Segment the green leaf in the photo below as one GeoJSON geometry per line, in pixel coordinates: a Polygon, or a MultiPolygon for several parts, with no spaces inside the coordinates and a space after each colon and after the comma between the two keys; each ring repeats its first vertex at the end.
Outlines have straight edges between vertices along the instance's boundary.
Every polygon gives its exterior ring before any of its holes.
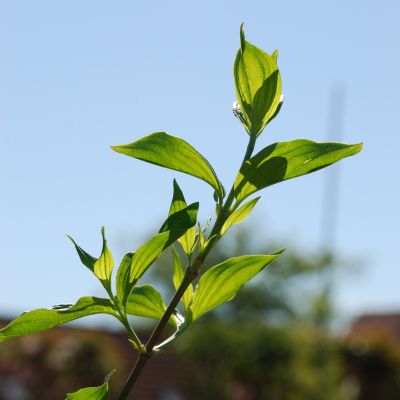
{"type": "Polygon", "coordinates": [[[182,237],[177,240],[181,244],[182,248],[187,255],[191,255],[194,251],[195,247],[196,235],[196,231],[195,227],[193,227],[186,231],[186,232],[182,237]]]}
{"type": "Polygon", "coordinates": [[[238,204],[252,194],[264,188],[277,183],[313,172],[328,166],[346,157],[354,155],[362,149],[362,144],[349,145],[340,143],[318,143],[307,140],[301,139],[288,142],[281,142],[275,143],[263,149],[249,160],[244,163],[237,176],[234,185],[234,192],[238,204]]]}
{"type": "Polygon", "coordinates": [[[94,272],[97,277],[104,283],[108,285],[110,284],[110,280],[112,271],[114,266],[114,261],[112,255],[107,246],[107,242],[105,236],[104,227],[102,227],[101,232],[103,240],[103,244],[102,251],[100,256],[97,260],[94,265],[94,272]]]}
{"type": "Polygon", "coordinates": [[[205,247],[205,243],[204,232],[200,225],[200,223],[198,223],[198,235],[199,251],[202,252],[203,252],[205,247]]]}
{"type": "MultiPolygon", "coordinates": [[[[173,262],[174,268],[173,279],[173,283],[176,290],[178,289],[184,277],[184,270],[182,265],[178,254],[175,249],[172,249],[173,255],[173,262]]],[[[188,309],[192,299],[193,291],[193,286],[194,285],[190,284],[184,294],[182,298],[182,302],[185,308],[185,310],[188,309]]]]}
{"type": "Polygon", "coordinates": [[[147,242],[145,244],[138,248],[135,254],[132,259],[130,270],[130,283],[137,282],[140,278],[158,257],[167,247],[177,240],[177,238],[183,234],[185,230],[171,231],[167,231],[160,233],[153,237],[147,242]]]}
{"type": "Polygon", "coordinates": [[[92,256],[77,245],[73,238],[67,235],[67,236],[71,241],[74,245],[82,263],[100,279],[103,285],[110,286],[110,281],[112,270],[113,270],[114,262],[112,255],[107,246],[107,242],[105,236],[104,227],[102,227],[101,232],[103,241],[103,245],[101,254],[98,259],[92,256]]]}
{"type": "Polygon", "coordinates": [[[283,252],[282,251],[268,255],[259,255],[235,257],[213,267],[203,274],[194,293],[191,308],[193,315],[193,321],[197,319],[204,314],[224,303],[233,299],[242,286],[249,281],[269,264],[277,258],[283,252]]]}
{"type": "Polygon", "coordinates": [[[185,208],[178,211],[170,215],[160,228],[159,233],[164,232],[175,230],[183,230],[181,229],[187,230],[191,227],[196,224],[199,205],[200,204],[196,202],[191,204],[185,208]]]}
{"type": "Polygon", "coordinates": [[[144,244],[137,249],[131,260],[131,263],[122,263],[117,275],[117,289],[119,288],[119,298],[124,305],[136,283],[163,251],[179,238],[190,228],[196,223],[197,217],[198,203],[193,203],[187,207],[169,216],[161,228],[159,233],[150,239],[144,244]]]}
{"type": "Polygon", "coordinates": [[[128,294],[125,293],[125,288],[129,287],[130,281],[130,269],[134,253],[127,253],[123,258],[117,272],[116,280],[117,298],[123,305],[124,303],[124,299],[128,294]]]}
{"type": "Polygon", "coordinates": [[[74,245],[79,257],[81,261],[90,271],[94,272],[94,266],[97,260],[97,259],[89,254],[85,251],[79,246],[78,246],[74,240],[71,236],[67,235],[67,236],[71,241],[74,245]]]}
{"type": "MultiPolygon", "coordinates": [[[[161,295],[153,286],[147,284],[143,285],[134,287],[132,292],[129,296],[126,309],[128,314],[134,315],[142,317],[152,318],[157,320],[161,319],[162,316],[167,308],[161,295]]],[[[176,327],[176,323],[175,319],[171,316],[170,323],[176,327]]]]}
{"type": "Polygon", "coordinates": [[[104,384],[98,387],[90,387],[81,389],[73,393],[67,394],[66,400],[108,400],[109,396],[109,390],[108,386],[110,378],[114,374],[115,370],[108,374],[105,379],[104,384]]]}
{"type": "Polygon", "coordinates": [[[36,333],[53,328],[71,321],[87,316],[97,314],[109,314],[115,316],[113,307],[108,299],[87,296],[80,298],[75,305],[62,305],[54,306],[53,309],[38,309],[24,313],[0,330],[0,342],[14,337],[28,335],[36,333]]]}
{"type": "MultiPolygon", "coordinates": [[[[170,208],[169,215],[170,216],[175,213],[182,210],[187,206],[183,193],[178,184],[174,178],[173,185],[173,197],[170,208]]],[[[184,235],[177,240],[181,245],[186,254],[190,255],[193,251],[193,247],[195,242],[196,236],[196,231],[194,226],[186,231],[184,235]]]]}
{"type": "Polygon", "coordinates": [[[240,106],[244,121],[245,128],[249,134],[258,136],[262,131],[270,120],[276,115],[281,103],[281,79],[277,65],[277,50],[271,56],[245,40],[244,32],[242,23],[240,31],[240,37],[241,45],[236,57],[234,67],[234,76],[237,99],[240,106]]]}
{"type": "Polygon", "coordinates": [[[156,132],[129,144],[124,145],[112,146],[113,150],[126,155],[157,165],[191,175],[200,179],[211,185],[218,193],[220,197],[224,197],[224,190],[209,162],[187,142],[179,138],[169,135],[164,132],[156,132]]]}
{"type": "Polygon", "coordinates": [[[187,204],[184,195],[177,182],[175,178],[173,181],[173,196],[170,207],[169,213],[168,215],[170,216],[175,213],[187,207],[187,204]]]}
{"type": "Polygon", "coordinates": [[[243,206],[236,210],[232,212],[232,214],[228,217],[221,230],[220,234],[223,235],[232,225],[237,224],[244,220],[250,213],[260,198],[261,197],[256,197],[243,205],[243,206]]]}
{"type": "Polygon", "coordinates": [[[173,243],[187,231],[188,229],[196,224],[198,207],[199,203],[193,203],[186,208],[175,213],[168,217],[168,218],[162,226],[159,234],[150,239],[147,243],[138,248],[132,260],[131,269],[131,282],[137,281],[144,273],[161,253],[164,250],[173,243]]]}

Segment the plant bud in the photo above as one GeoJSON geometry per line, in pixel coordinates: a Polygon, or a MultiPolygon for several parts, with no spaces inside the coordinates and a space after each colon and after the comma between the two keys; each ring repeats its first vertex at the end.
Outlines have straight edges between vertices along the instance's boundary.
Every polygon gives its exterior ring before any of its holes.
{"type": "Polygon", "coordinates": [[[271,56],[245,40],[245,38],[242,24],[240,32],[241,45],[236,57],[234,67],[234,76],[238,106],[234,106],[234,113],[241,121],[250,135],[258,136],[262,132],[265,127],[278,113],[283,100],[281,93],[281,79],[277,65],[277,60],[278,52],[275,50],[271,56]]]}

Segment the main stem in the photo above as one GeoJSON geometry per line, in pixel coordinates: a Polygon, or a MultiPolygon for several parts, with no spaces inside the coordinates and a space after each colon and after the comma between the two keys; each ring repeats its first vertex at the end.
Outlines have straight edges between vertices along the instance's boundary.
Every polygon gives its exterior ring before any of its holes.
{"type": "MultiPolygon", "coordinates": [[[[171,317],[181,299],[189,286],[197,276],[200,268],[208,254],[218,240],[218,235],[224,223],[229,215],[230,209],[234,200],[234,187],[232,186],[227,198],[219,213],[212,229],[208,237],[210,239],[207,246],[197,257],[193,264],[186,269],[186,272],[182,281],[166,310],[153,331],[145,346],[145,351],[140,353],[122,390],[117,400],[126,400],[135,383],[148,360],[153,354],[153,350],[166,325],[171,317]]],[[[251,135],[249,141],[244,158],[242,162],[241,166],[250,158],[253,153],[256,139],[256,135],[251,135]]]]}

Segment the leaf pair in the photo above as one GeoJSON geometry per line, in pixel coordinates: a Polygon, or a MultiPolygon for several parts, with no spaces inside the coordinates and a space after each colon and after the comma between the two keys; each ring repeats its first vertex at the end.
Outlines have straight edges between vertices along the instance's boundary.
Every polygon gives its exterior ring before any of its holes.
{"type": "MultiPolygon", "coordinates": [[[[79,299],[74,305],[68,304],[57,305],[50,309],[38,309],[26,312],[22,314],[2,329],[0,329],[0,342],[11,338],[33,334],[41,332],[87,316],[98,314],[109,314],[119,319],[113,305],[109,299],[87,296],[79,299]]],[[[160,319],[166,309],[166,306],[160,294],[155,288],[150,285],[144,285],[135,287],[127,300],[127,314],[157,319],[160,319]]],[[[177,325],[175,318],[171,318],[170,324],[176,327],[177,325]]]]}
{"type": "Polygon", "coordinates": [[[240,40],[241,44],[236,57],[234,65],[234,77],[237,99],[240,106],[239,110],[235,110],[248,133],[252,136],[257,136],[262,132],[265,127],[278,113],[282,103],[282,99],[281,90],[282,84],[277,62],[277,49],[271,56],[247,41],[246,42],[242,23],[240,31],[240,40]]]}
{"type": "MultiPolygon", "coordinates": [[[[243,164],[235,180],[234,191],[238,206],[246,198],[257,191],[274,184],[313,172],[330,165],[344,158],[358,153],[362,149],[362,144],[349,145],[338,143],[318,143],[307,140],[301,139],[288,142],[279,142],[268,146],[243,164]]],[[[224,193],[222,186],[208,162],[193,148],[181,139],[159,132],[150,135],[130,144],[112,147],[116,151],[148,162],[196,176],[210,184],[220,196],[224,193]]],[[[190,252],[190,246],[193,241],[194,229],[188,235],[181,239],[181,243],[186,253],[190,252]]],[[[176,203],[177,210],[185,203],[178,195],[174,188],[174,195],[177,194],[176,203]]],[[[255,206],[252,203],[249,207],[255,206]]]]}
{"type": "Polygon", "coordinates": [[[112,272],[114,265],[114,261],[112,255],[107,246],[107,241],[105,237],[105,230],[102,226],[101,231],[103,242],[102,251],[100,256],[98,259],[92,256],[80,247],[76,243],[73,238],[67,235],[67,236],[71,241],[74,245],[80,259],[83,264],[100,280],[103,285],[107,290],[111,288],[111,278],[112,272]]]}

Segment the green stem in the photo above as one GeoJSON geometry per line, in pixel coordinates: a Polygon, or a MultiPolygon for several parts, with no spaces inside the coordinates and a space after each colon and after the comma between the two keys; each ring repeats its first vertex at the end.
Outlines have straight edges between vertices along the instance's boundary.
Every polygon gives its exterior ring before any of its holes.
{"type": "MultiPolygon", "coordinates": [[[[225,203],[221,209],[218,215],[215,223],[208,237],[209,241],[209,245],[205,248],[202,254],[202,262],[206,258],[209,252],[219,239],[218,233],[219,233],[223,225],[228,217],[230,213],[230,209],[235,198],[234,185],[233,185],[229,193],[225,203]]],[[[249,140],[245,154],[239,170],[241,169],[244,163],[250,159],[254,149],[257,137],[255,135],[251,135],[249,140]]]]}
{"type": "MultiPolygon", "coordinates": [[[[208,237],[209,241],[204,250],[198,255],[193,264],[188,267],[181,283],[166,310],[153,331],[148,341],[145,346],[145,351],[140,353],[122,390],[117,400],[126,400],[141,372],[148,360],[153,354],[154,348],[165,327],[188,287],[197,276],[201,266],[208,254],[219,238],[219,233],[222,227],[229,215],[230,209],[234,200],[234,187],[233,185],[223,206],[222,206],[212,229],[208,237]]],[[[241,166],[250,158],[254,150],[256,139],[256,135],[251,135],[241,166]]]]}
{"type": "Polygon", "coordinates": [[[112,292],[111,288],[105,286],[105,288],[111,300],[118,315],[118,319],[123,325],[126,329],[128,333],[129,338],[134,342],[137,348],[141,351],[143,350],[144,346],[139,338],[133,329],[128,320],[125,312],[122,311],[117,300],[112,292]]]}

